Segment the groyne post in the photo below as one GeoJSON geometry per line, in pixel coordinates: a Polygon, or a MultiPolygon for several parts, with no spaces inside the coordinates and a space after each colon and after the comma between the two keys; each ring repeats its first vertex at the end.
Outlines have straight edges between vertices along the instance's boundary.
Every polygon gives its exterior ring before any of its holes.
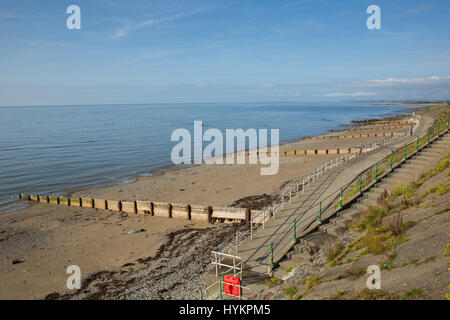
{"type": "Polygon", "coordinates": [[[319,206],[319,214],[317,222],[318,220],[318,223],[322,223],[321,219],[322,209],[322,201],[320,201],[319,206]]]}
{"type": "Polygon", "coordinates": [[[295,242],[297,241],[296,234],[296,220],[294,217],[293,230],[293,241],[295,242]]]}
{"type": "Polygon", "coordinates": [[[273,259],[273,240],[270,245],[270,267],[272,268],[274,266],[273,259]]]}
{"type": "Polygon", "coordinates": [[[361,194],[362,186],[362,173],[360,173],[359,186],[359,194],[361,194]]]}

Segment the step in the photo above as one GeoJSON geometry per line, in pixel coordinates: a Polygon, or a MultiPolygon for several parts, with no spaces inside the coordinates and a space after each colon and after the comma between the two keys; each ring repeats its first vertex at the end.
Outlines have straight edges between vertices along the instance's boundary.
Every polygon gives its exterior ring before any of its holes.
{"type": "Polygon", "coordinates": [[[422,151],[421,154],[439,154],[446,151],[446,148],[444,146],[440,146],[436,145],[431,148],[428,149],[428,148],[422,151]]]}
{"type": "Polygon", "coordinates": [[[366,205],[362,203],[358,202],[352,205],[354,206],[351,206],[355,209],[362,210],[360,211],[365,211],[369,210],[369,206],[366,205]]]}
{"type": "Polygon", "coordinates": [[[405,167],[399,167],[401,168],[396,168],[394,171],[395,174],[399,173],[400,174],[406,173],[411,174],[417,174],[419,169],[410,167],[409,168],[405,167]]]}
{"type": "Polygon", "coordinates": [[[416,180],[415,179],[417,176],[417,171],[416,173],[408,172],[397,172],[399,173],[395,173],[392,177],[396,178],[412,180],[416,180]]]}
{"type": "Polygon", "coordinates": [[[429,162],[421,164],[415,163],[408,163],[402,166],[402,168],[414,169],[419,170],[427,170],[425,169],[429,168],[429,162]]]}
{"type": "Polygon", "coordinates": [[[390,185],[389,188],[379,186],[381,185],[379,184],[377,184],[376,187],[372,188],[371,191],[371,192],[375,193],[379,195],[385,191],[385,189],[388,193],[389,191],[390,185]]]}
{"type": "Polygon", "coordinates": [[[337,213],[337,216],[343,216],[349,214],[351,214],[356,211],[358,211],[351,207],[349,208],[348,208],[337,213]]]}
{"type": "Polygon", "coordinates": [[[380,196],[383,191],[377,192],[373,190],[371,190],[371,191],[364,194],[364,197],[367,199],[372,199],[376,201],[380,196]]]}
{"type": "Polygon", "coordinates": [[[330,223],[326,224],[323,224],[318,227],[318,230],[322,232],[326,232],[326,230],[329,226],[330,228],[330,223]]]}
{"type": "Polygon", "coordinates": [[[408,162],[408,159],[406,164],[413,164],[419,166],[425,165],[429,165],[430,160],[425,159],[414,158],[410,160],[408,162]]]}
{"type": "Polygon", "coordinates": [[[367,205],[368,207],[372,207],[377,206],[377,201],[374,199],[365,198],[360,201],[360,203],[367,205]]]}
{"type": "Polygon", "coordinates": [[[333,235],[337,237],[344,233],[346,230],[346,229],[340,226],[335,225],[330,228],[328,228],[326,229],[326,233],[333,235]]]}
{"type": "Polygon", "coordinates": [[[335,238],[325,233],[316,231],[317,232],[310,233],[304,236],[302,239],[307,242],[312,246],[316,246],[320,248],[324,247],[327,243],[329,243],[334,240],[335,240],[335,238]]]}
{"type": "Polygon", "coordinates": [[[383,182],[379,182],[381,183],[377,184],[377,188],[379,188],[386,189],[388,192],[393,189],[396,185],[395,183],[383,182]]]}
{"type": "Polygon", "coordinates": [[[302,255],[302,252],[292,251],[291,251],[286,254],[286,258],[290,260],[299,260],[302,255]]]}
{"type": "Polygon", "coordinates": [[[349,224],[354,221],[355,221],[360,217],[362,213],[360,211],[357,216],[351,217],[346,217],[336,221],[336,225],[347,229],[349,224]]]}
{"type": "Polygon", "coordinates": [[[394,185],[394,187],[399,184],[407,184],[409,181],[409,179],[406,179],[398,178],[391,177],[385,180],[387,181],[384,182],[390,183],[394,185]]]}
{"type": "Polygon", "coordinates": [[[363,211],[355,209],[355,210],[350,211],[346,213],[343,217],[345,217],[347,220],[348,218],[352,219],[352,220],[357,218],[360,217],[363,211]]]}
{"type": "Polygon", "coordinates": [[[430,154],[428,155],[422,154],[413,158],[413,161],[422,162],[429,162],[430,160],[432,161],[438,157],[430,154]]]}

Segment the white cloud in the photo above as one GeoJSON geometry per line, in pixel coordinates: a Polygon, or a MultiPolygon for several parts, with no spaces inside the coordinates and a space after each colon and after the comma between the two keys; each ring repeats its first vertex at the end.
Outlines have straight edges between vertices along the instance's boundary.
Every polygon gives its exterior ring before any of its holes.
{"type": "Polygon", "coordinates": [[[387,86],[399,84],[419,84],[432,83],[436,82],[450,78],[450,77],[430,76],[426,77],[412,78],[397,78],[377,79],[369,80],[364,83],[364,82],[360,85],[367,86],[387,86]]]}
{"type": "Polygon", "coordinates": [[[280,94],[276,96],[283,97],[298,97],[302,96],[302,94],[298,92],[294,93],[288,94],[280,94]]]}
{"type": "Polygon", "coordinates": [[[325,94],[322,96],[329,97],[357,97],[370,96],[374,96],[379,94],[372,92],[355,92],[353,93],[335,93],[325,94]]]}

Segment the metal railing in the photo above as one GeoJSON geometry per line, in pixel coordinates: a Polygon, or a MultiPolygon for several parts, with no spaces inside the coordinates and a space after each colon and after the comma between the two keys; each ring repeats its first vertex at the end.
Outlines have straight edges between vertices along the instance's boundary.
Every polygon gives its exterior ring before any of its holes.
{"type": "Polygon", "coordinates": [[[292,200],[299,197],[300,191],[304,194],[307,187],[310,187],[310,184],[315,182],[322,174],[343,164],[356,158],[362,154],[365,153],[364,150],[372,150],[395,142],[404,137],[402,136],[397,136],[395,137],[387,138],[373,143],[361,146],[361,151],[338,156],[334,159],[326,161],[316,168],[309,174],[298,179],[286,187],[284,189],[274,202],[264,208],[257,214],[250,219],[250,234],[252,240],[253,236],[254,225],[258,226],[260,223],[264,229],[265,227],[265,223],[267,219],[271,217],[275,220],[276,214],[279,210],[284,210],[284,206],[287,202],[292,203],[292,200]]]}
{"type": "Polygon", "coordinates": [[[278,237],[271,242],[270,249],[263,258],[265,260],[270,257],[270,261],[269,265],[273,267],[274,250],[279,249],[281,253],[287,244],[297,240],[296,231],[300,228],[303,232],[316,221],[321,223],[322,215],[329,213],[334,213],[359,194],[372,183],[376,183],[385,174],[393,171],[395,167],[407,160],[412,155],[433,141],[439,136],[445,134],[448,130],[448,124],[449,120],[448,115],[439,118],[432,126],[404,144],[404,145],[393,150],[390,155],[363,171],[349,183],[338,190],[334,194],[330,195],[306,210],[294,216],[294,222],[285,227],[278,237]],[[315,208],[318,216],[304,217],[305,213],[315,208]],[[440,129],[445,127],[445,130],[440,129]],[[290,237],[291,233],[294,236],[290,237]]]}

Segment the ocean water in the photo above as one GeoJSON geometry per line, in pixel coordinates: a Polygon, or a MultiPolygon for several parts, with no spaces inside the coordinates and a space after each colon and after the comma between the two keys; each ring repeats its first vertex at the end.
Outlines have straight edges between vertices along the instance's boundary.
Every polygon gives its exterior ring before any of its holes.
{"type": "Polygon", "coordinates": [[[66,191],[74,188],[114,184],[130,181],[139,175],[150,174],[173,166],[170,155],[173,147],[177,142],[171,142],[172,130],[179,128],[186,128],[193,133],[193,120],[203,120],[204,130],[218,127],[224,134],[226,128],[280,129],[280,142],[292,141],[302,137],[327,133],[327,129],[338,129],[340,123],[347,123],[351,120],[384,116],[407,109],[400,106],[370,106],[352,103],[236,103],[234,104],[165,104],[131,105],[57,106],[27,107],[0,107],[0,213],[20,208],[24,203],[17,200],[19,193],[44,194],[62,194],[66,191]]]}

